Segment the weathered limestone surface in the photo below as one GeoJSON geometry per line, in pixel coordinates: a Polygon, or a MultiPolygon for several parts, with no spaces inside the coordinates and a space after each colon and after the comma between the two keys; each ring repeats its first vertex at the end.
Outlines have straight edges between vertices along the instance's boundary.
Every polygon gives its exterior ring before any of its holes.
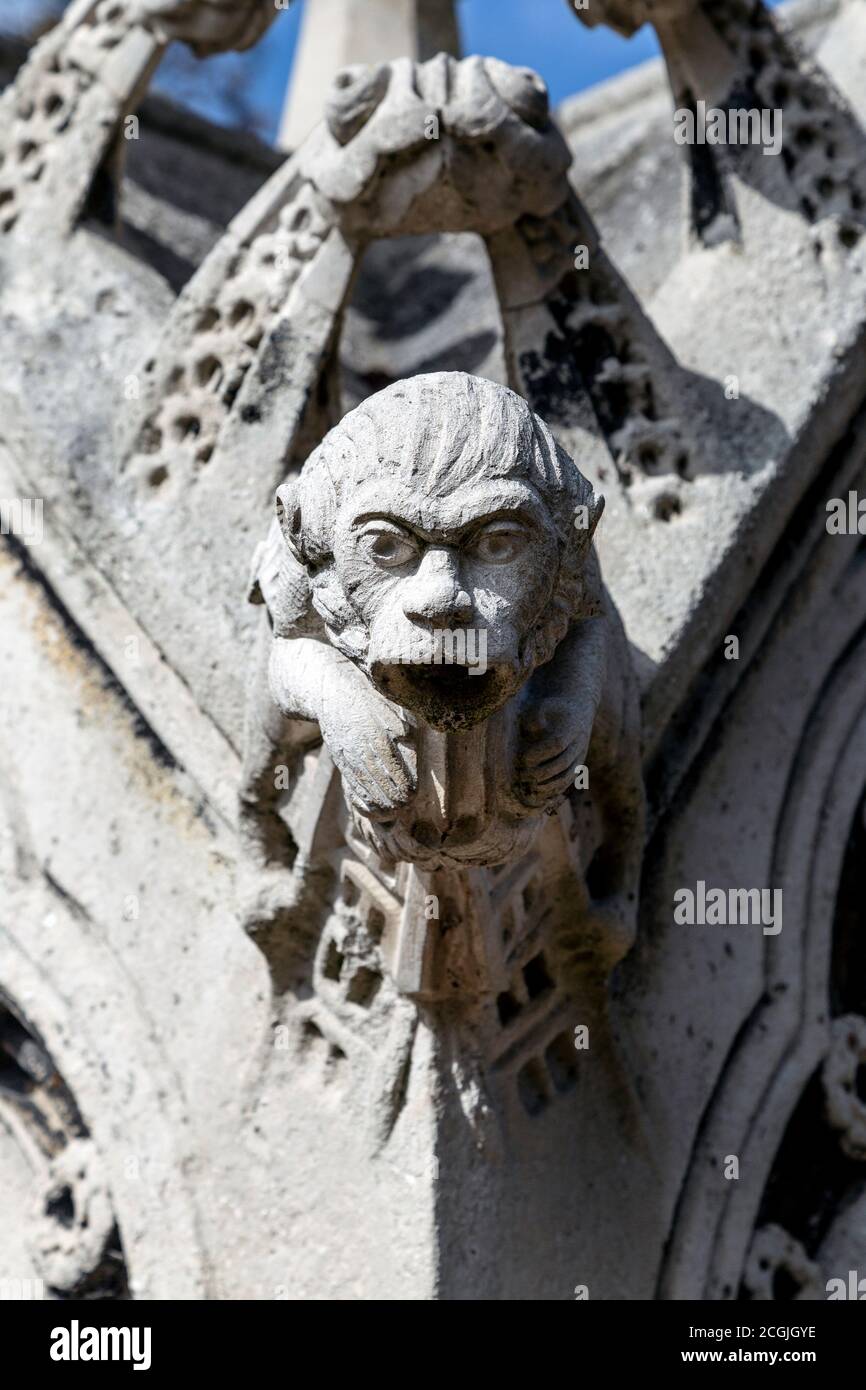
{"type": "Polygon", "coordinates": [[[70,106],[64,201],[51,208],[52,132],[40,178],[16,177],[0,253],[0,497],[42,499],[42,525],[2,539],[3,912],[0,916],[0,1163],[1,1277],[43,1277],[52,1296],[567,1299],[583,1284],[593,1299],[774,1297],[783,1273],[810,1299],[857,1260],[866,1110],[854,1084],[863,1054],[863,642],[866,609],[860,537],[827,531],[826,499],[866,491],[864,256],[856,168],[862,168],[861,0],[808,18],[829,78],[795,55],[761,10],[705,2],[665,35],[673,82],[719,101],[772,73],[789,130],[820,137],[820,151],[781,162],[727,150],[715,169],[716,217],[706,218],[702,177],[669,138],[658,69],[622,80],[637,106],[583,99],[553,123],[541,79],[489,59],[378,62],[334,87],[324,121],[288,161],[149,104],[123,171],[115,136],[175,20],[195,44],[251,42],[262,19],[212,5],[78,6],[3,98],[7,111],[43,92],[104,23],[115,41],[70,73],[93,94],[70,106]],[[674,895],[701,882],[727,890],[782,889],[782,930],[676,922],[674,895]],[[436,656],[438,632],[485,632],[489,672],[436,656]],[[131,46],[123,87],[106,79],[131,46]]]}

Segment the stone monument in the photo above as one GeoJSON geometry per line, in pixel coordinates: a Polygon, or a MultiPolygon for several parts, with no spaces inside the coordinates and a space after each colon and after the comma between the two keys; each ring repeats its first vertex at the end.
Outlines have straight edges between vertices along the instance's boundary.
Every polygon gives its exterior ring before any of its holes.
{"type": "Polygon", "coordinates": [[[734,0],[652,5],[596,0],[576,18],[629,33],[649,18],[660,32],[670,93],[660,64],[552,113],[542,77],[488,56],[459,57],[452,5],[393,5],[387,42],[366,4],[310,3],[298,83],[335,68],[318,121],[286,157],[173,112],[146,94],[167,42],[187,42],[198,55],[255,44],[277,12],[269,0],[75,0],[0,94],[0,614],[3,643],[0,984],[0,1281],[56,1299],[819,1299],[863,1256],[866,1028],[859,921],[864,853],[863,547],[866,249],[863,227],[863,0],[772,13],[734,0]]]}

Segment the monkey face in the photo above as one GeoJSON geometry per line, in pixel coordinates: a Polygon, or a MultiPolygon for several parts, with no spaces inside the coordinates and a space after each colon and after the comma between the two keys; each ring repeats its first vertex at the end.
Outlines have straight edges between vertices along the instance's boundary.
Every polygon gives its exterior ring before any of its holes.
{"type": "Polygon", "coordinates": [[[440,730],[467,728],[488,717],[513,695],[530,673],[535,647],[528,640],[548,608],[559,570],[559,544],[551,517],[535,488],[516,479],[466,481],[442,497],[421,496],[396,480],[380,477],[362,484],[338,513],[333,549],[336,578],[370,639],[362,665],[380,692],[440,730]]]}

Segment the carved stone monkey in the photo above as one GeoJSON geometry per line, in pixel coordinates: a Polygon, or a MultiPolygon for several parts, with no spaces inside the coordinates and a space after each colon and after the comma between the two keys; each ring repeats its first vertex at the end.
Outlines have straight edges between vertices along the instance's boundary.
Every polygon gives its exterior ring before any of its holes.
{"type": "Polygon", "coordinates": [[[527,849],[541,824],[572,792],[578,767],[588,765],[592,798],[603,823],[606,894],[634,893],[642,820],[635,690],[623,628],[603,584],[591,539],[604,504],[526,401],[505,387],[461,373],[439,373],[397,383],[364,402],[329,433],[295,478],[277,490],[277,521],[257,555],[252,598],[266,604],[268,618],[249,710],[243,802],[247,849],[261,866],[272,865],[283,828],[276,814],[275,764],[289,763],[321,736],[334,761],[357,829],[384,861],[461,869],[505,863],[527,849]]]}

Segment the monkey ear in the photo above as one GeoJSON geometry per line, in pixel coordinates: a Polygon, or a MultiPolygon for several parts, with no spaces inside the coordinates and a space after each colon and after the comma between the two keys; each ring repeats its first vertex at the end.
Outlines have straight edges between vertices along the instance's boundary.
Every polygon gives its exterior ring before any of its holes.
{"type": "Polygon", "coordinates": [[[601,616],[604,612],[604,589],[598,557],[595,552],[591,551],[583,568],[581,576],[581,592],[579,604],[580,615],[587,618],[601,616]]]}
{"type": "Polygon", "coordinates": [[[598,616],[603,610],[603,589],[598,561],[592,542],[595,531],[604,509],[605,499],[587,484],[582,491],[581,502],[575,509],[570,540],[567,545],[563,571],[566,588],[568,609],[575,620],[598,616]]]}
{"type": "Polygon", "coordinates": [[[295,559],[302,565],[306,565],[302,542],[302,519],[299,501],[297,479],[283,484],[277,489],[275,501],[276,513],[284,540],[295,559]]]}
{"type": "Polygon", "coordinates": [[[605,507],[605,497],[591,490],[588,502],[589,524],[585,535],[581,579],[582,594],[581,599],[581,606],[584,616],[593,617],[601,615],[604,610],[603,599],[603,587],[597,553],[591,546],[594,533],[605,507]]]}
{"type": "Polygon", "coordinates": [[[596,493],[592,489],[588,503],[589,523],[587,538],[587,544],[591,541],[597,526],[605,507],[605,500],[604,496],[596,493]]]}
{"type": "Polygon", "coordinates": [[[575,546],[574,553],[576,557],[584,557],[590,549],[594,533],[604,509],[605,499],[586,484],[582,494],[582,501],[574,508],[573,529],[572,535],[575,546]]]}

